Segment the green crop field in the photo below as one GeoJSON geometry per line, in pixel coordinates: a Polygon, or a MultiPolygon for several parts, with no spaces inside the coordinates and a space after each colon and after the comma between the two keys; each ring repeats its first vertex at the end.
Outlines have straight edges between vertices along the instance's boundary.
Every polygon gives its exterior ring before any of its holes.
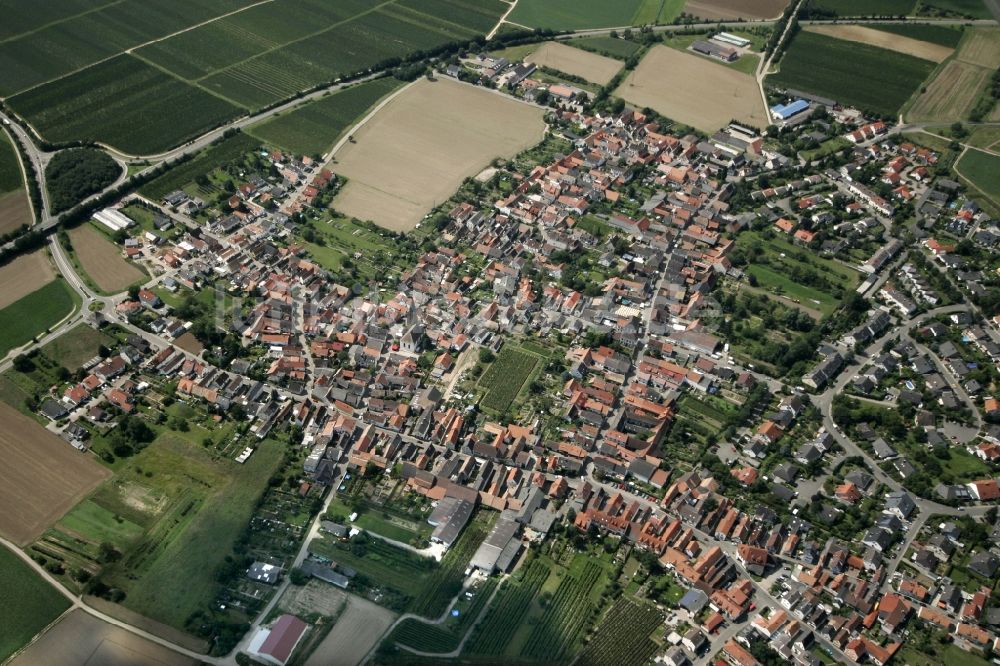
{"type": "Polygon", "coordinates": [[[795,36],[790,47],[780,63],[780,72],[768,77],[769,84],[800,90],[832,98],[844,104],[858,107],[866,111],[892,117],[934,69],[934,63],[907,55],[868,45],[836,39],[815,33],[803,31],[795,36]]]}
{"type": "Polygon", "coordinates": [[[885,23],[865,26],[874,29],[952,48],[956,48],[961,40],[964,31],[959,27],[913,23],[885,23]]]}
{"type": "Polygon", "coordinates": [[[576,662],[581,666],[641,666],[649,661],[657,650],[658,646],[649,636],[661,626],[665,618],[662,612],[650,605],[641,604],[628,599],[620,599],[615,604],[598,627],[594,635],[576,662]]]}
{"type": "Polygon", "coordinates": [[[0,94],[8,95],[68,74],[153,39],[162,37],[250,4],[254,0],[172,0],[168,3],[150,3],[143,0],[124,0],[108,3],[102,9],[98,3],[69,2],[58,0],[37,5],[23,4],[20,8],[4,3],[4,26],[0,31],[9,33],[0,44],[0,60],[4,65],[0,78],[0,94]],[[25,16],[24,7],[32,7],[32,16],[25,16]],[[49,5],[56,5],[55,12],[49,9],[49,5]]]}
{"type": "Polygon", "coordinates": [[[532,373],[540,362],[540,357],[517,347],[504,346],[494,362],[479,380],[479,386],[487,390],[481,402],[483,408],[502,413],[506,412],[532,373]]]}
{"type": "Polygon", "coordinates": [[[978,19],[992,19],[993,15],[989,11],[982,0],[921,0],[921,15],[931,15],[940,14],[978,19]]]}
{"type": "Polygon", "coordinates": [[[10,98],[8,102],[12,109],[27,119],[45,139],[56,142],[79,140],[100,141],[130,154],[144,154],[161,152],[232,118],[242,112],[237,107],[157,69],[130,55],[123,55],[10,98]]]}
{"type": "Polygon", "coordinates": [[[32,638],[69,608],[70,602],[16,555],[4,547],[0,547],[0,574],[4,582],[0,589],[0,661],[4,661],[12,654],[29,642],[32,638]]]}
{"type": "Polygon", "coordinates": [[[911,14],[917,0],[809,0],[808,9],[823,13],[842,17],[857,16],[903,16],[911,14]]]}
{"type": "Polygon", "coordinates": [[[0,321],[4,322],[0,329],[0,358],[12,349],[21,346],[57,323],[70,313],[77,301],[77,297],[63,279],[57,279],[0,310],[0,321]]]}
{"type": "Polygon", "coordinates": [[[382,98],[399,88],[402,82],[394,78],[386,77],[358,85],[305,104],[250,128],[248,133],[266,142],[298,155],[311,155],[322,154],[332,147],[344,132],[358,122],[372,106],[382,98]]]}
{"type": "Polygon", "coordinates": [[[520,0],[507,19],[513,23],[533,28],[549,28],[559,30],[576,30],[592,28],[603,28],[645,24],[655,22],[659,14],[661,0],[618,0],[614,3],[603,0],[520,0]]]}
{"type": "Polygon", "coordinates": [[[6,193],[19,190],[23,187],[23,183],[20,165],[15,147],[10,142],[8,135],[4,131],[0,131],[0,194],[6,193]]]}
{"type": "Polygon", "coordinates": [[[1000,206],[1000,180],[997,176],[1000,171],[1000,157],[979,150],[968,149],[956,165],[956,169],[978,189],[993,201],[996,205],[1000,206]]]}
{"type": "Polygon", "coordinates": [[[625,59],[637,53],[642,48],[639,44],[632,41],[619,38],[603,37],[592,37],[571,40],[566,43],[571,45],[583,49],[592,51],[612,57],[621,59],[625,59]]]}
{"type": "Polygon", "coordinates": [[[158,200],[169,193],[194,183],[196,178],[206,175],[218,168],[241,159],[248,152],[257,149],[260,145],[258,140],[243,133],[238,133],[211,146],[188,161],[174,167],[140,187],[140,193],[154,200],[158,200]]]}

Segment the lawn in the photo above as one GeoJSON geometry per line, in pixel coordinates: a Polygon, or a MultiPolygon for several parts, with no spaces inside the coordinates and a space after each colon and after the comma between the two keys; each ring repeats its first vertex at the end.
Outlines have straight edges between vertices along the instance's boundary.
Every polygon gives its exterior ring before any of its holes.
{"type": "Polygon", "coordinates": [[[996,204],[1000,206],[1000,179],[996,178],[1000,170],[1000,157],[974,149],[968,149],[956,165],[956,169],[978,189],[996,204]]]}
{"type": "Polygon", "coordinates": [[[113,341],[112,337],[85,324],[80,324],[42,347],[41,352],[63,367],[74,371],[87,361],[96,356],[101,345],[110,345],[113,341]]]}
{"type": "MultiPolygon", "coordinates": [[[[247,462],[241,465],[228,459],[215,459],[202,447],[169,430],[121,467],[113,485],[107,486],[94,498],[100,507],[145,528],[144,534],[134,547],[123,547],[123,558],[107,570],[104,579],[109,585],[121,587],[127,595],[123,603],[128,608],[180,629],[194,611],[208,609],[219,592],[217,574],[248,524],[258,500],[268,487],[268,481],[281,464],[283,444],[273,440],[264,440],[247,462]]],[[[118,538],[131,537],[131,527],[116,528],[118,538]]]]}
{"type": "Polygon", "coordinates": [[[501,413],[506,412],[540,362],[540,357],[517,347],[504,346],[497,358],[479,380],[479,386],[486,391],[481,402],[482,408],[501,413]]]}
{"type": "Polygon", "coordinates": [[[759,286],[767,290],[783,294],[808,307],[821,310],[824,315],[829,315],[840,302],[830,294],[808,287],[797,282],[780,270],[776,270],[764,265],[755,264],[747,267],[747,272],[755,278],[759,286]]]}
{"type": "Polygon", "coordinates": [[[961,40],[963,33],[961,27],[944,26],[931,24],[887,23],[870,25],[866,27],[948,47],[956,48],[961,40]]]}
{"type": "Polygon", "coordinates": [[[5,355],[12,349],[28,342],[59,322],[71,312],[79,299],[63,279],[57,279],[0,310],[0,321],[5,322],[0,329],[0,356],[5,355]]]}
{"type": "Polygon", "coordinates": [[[612,3],[605,0],[520,0],[507,19],[511,22],[533,28],[549,28],[557,30],[576,30],[592,28],[603,28],[636,25],[655,22],[659,14],[660,0],[618,0],[612,3]]]}
{"type": "Polygon", "coordinates": [[[332,147],[344,132],[358,122],[371,107],[384,97],[399,88],[402,82],[392,76],[357,85],[300,106],[250,128],[248,133],[266,142],[299,155],[323,155],[332,147]]]}
{"type": "Polygon", "coordinates": [[[370,504],[366,502],[348,505],[339,498],[335,498],[331,501],[328,511],[337,514],[343,523],[351,513],[359,514],[353,524],[360,528],[399,542],[408,543],[427,540],[433,529],[426,521],[394,511],[390,508],[370,504]]]}
{"type": "Polygon", "coordinates": [[[938,648],[939,652],[933,657],[913,647],[903,647],[897,657],[900,663],[913,666],[988,666],[990,662],[976,655],[970,653],[954,645],[948,645],[938,648]]]}
{"type": "Polygon", "coordinates": [[[70,602],[17,556],[6,548],[0,547],[0,570],[4,583],[0,591],[0,661],[5,661],[8,657],[28,643],[33,637],[69,608],[70,602]]]}
{"type": "Polygon", "coordinates": [[[864,44],[842,40],[804,30],[796,35],[780,64],[780,71],[768,77],[768,83],[784,88],[800,90],[831,98],[848,105],[856,106],[865,111],[893,118],[900,108],[919,87],[935,67],[934,63],[907,55],[864,44]]]}

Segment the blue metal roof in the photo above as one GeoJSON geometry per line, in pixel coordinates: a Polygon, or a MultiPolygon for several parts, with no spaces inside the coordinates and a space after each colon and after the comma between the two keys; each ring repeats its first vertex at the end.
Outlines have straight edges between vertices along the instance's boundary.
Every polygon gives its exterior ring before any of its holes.
{"type": "Polygon", "coordinates": [[[807,101],[802,99],[798,99],[786,105],[779,104],[771,108],[772,113],[782,119],[787,119],[807,109],[809,105],[807,101]]]}

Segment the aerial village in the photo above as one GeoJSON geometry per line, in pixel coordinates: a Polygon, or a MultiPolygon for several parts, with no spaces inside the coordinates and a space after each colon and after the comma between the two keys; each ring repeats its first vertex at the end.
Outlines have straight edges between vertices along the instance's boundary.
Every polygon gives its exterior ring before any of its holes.
{"type": "MultiPolygon", "coordinates": [[[[297,430],[303,497],[359,488],[370,503],[397,486],[419,508],[429,536],[420,545],[438,558],[456,543],[477,511],[499,513],[465,573],[479,579],[510,573],[534,548],[576,534],[613,541],[615,557],[637,560],[640,571],[669,577],[673,597],[653,599],[665,616],[655,659],[674,666],[718,660],[740,666],[762,663],[760,646],[794,664],[816,664],[819,650],[835,661],[886,664],[907,644],[944,640],[976,654],[1000,653],[1000,606],[990,595],[1000,564],[996,502],[1000,496],[1000,402],[994,393],[1000,356],[1000,321],[983,319],[974,303],[998,288],[995,257],[1000,231],[958,183],[936,173],[937,152],[907,142],[888,124],[813,97],[790,97],[770,109],[776,126],[766,135],[735,122],[709,138],[686,133],[637,108],[591,117],[578,102],[587,91],[534,81],[532,66],[483,56],[442,74],[478,78],[551,106],[547,140],[522,159],[495,163],[421,224],[432,232],[396,274],[340,281],[302,243],[302,228],[331,222],[312,215],[340,185],[335,173],[309,159],[265,150],[221,206],[179,190],[156,202],[133,198],[98,214],[95,220],[126,237],[123,251],[157,277],[91,320],[119,340],[37,406],[53,431],[84,451],[94,437],[169,395],[212,416],[245,423],[245,435],[227,454],[242,463],[254,456],[255,442],[286,426],[297,430]],[[848,159],[801,161],[772,146],[840,138],[852,145],[848,159]],[[773,271],[834,296],[810,301],[793,288],[778,289],[754,267],[766,254],[773,271]],[[947,465],[946,453],[976,462],[977,476],[950,473],[930,484],[928,471],[947,465]],[[120,208],[140,204],[153,214],[154,228],[141,230],[120,208]],[[874,405],[893,405],[898,421],[878,420],[874,405]],[[788,342],[781,354],[768,354],[772,333],[788,342]]],[[[303,571],[378,601],[378,591],[323,547],[311,548],[303,571]]],[[[262,557],[246,575],[264,594],[288,574],[288,559],[262,557]]],[[[317,542],[350,541],[363,531],[352,514],[324,521],[317,542]]],[[[302,635],[308,625],[287,615],[273,631],[302,635]]],[[[727,45],[696,45],[712,57],[730,58],[727,45]]],[[[259,655],[281,642],[260,637],[259,655]]]]}

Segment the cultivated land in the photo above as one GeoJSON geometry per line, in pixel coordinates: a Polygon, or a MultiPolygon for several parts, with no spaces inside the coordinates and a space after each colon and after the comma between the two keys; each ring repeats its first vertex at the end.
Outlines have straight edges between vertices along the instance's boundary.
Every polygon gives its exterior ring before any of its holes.
{"type": "Polygon", "coordinates": [[[651,50],[614,93],[639,107],[650,107],[669,118],[707,132],[714,132],[734,119],[759,128],[767,125],[767,116],[756,84],[752,76],[719,65],[706,59],[659,44],[651,50]]]}
{"type": "Polygon", "coordinates": [[[31,223],[31,211],[24,185],[18,156],[16,150],[5,131],[0,131],[0,235],[8,233],[23,225],[31,223]]]}
{"type": "Polygon", "coordinates": [[[398,88],[402,84],[398,79],[387,77],[358,85],[305,104],[250,128],[247,132],[263,141],[300,155],[321,155],[333,146],[344,131],[351,127],[378,101],[398,88]]]}
{"type": "Polygon", "coordinates": [[[5,462],[0,473],[0,503],[5,509],[0,516],[0,534],[20,545],[26,545],[111,474],[93,459],[71,447],[35,422],[7,405],[0,403],[0,421],[5,425],[0,431],[0,455],[5,462]]]}
{"type": "Polygon", "coordinates": [[[748,18],[773,18],[779,16],[787,4],[784,0],[690,0],[684,4],[684,12],[690,15],[705,19],[748,18]]]}
{"type": "Polygon", "coordinates": [[[20,558],[5,547],[0,546],[0,574],[4,582],[0,589],[0,660],[4,660],[21,648],[69,607],[69,601],[20,558]]]}
{"type": "Polygon", "coordinates": [[[26,343],[58,323],[72,311],[77,300],[76,295],[63,279],[59,279],[51,282],[0,310],[0,321],[3,325],[0,329],[0,356],[7,354],[10,350],[26,343]]]}
{"type": "Polygon", "coordinates": [[[562,44],[557,42],[547,42],[540,48],[530,55],[526,60],[539,66],[546,67],[584,78],[589,81],[603,85],[607,84],[623,66],[622,62],[617,60],[562,44]]]}
{"type": "Polygon", "coordinates": [[[542,359],[536,354],[511,346],[504,346],[495,361],[479,380],[479,386],[486,391],[481,404],[483,408],[502,413],[506,412],[542,359]]]}
{"type": "Polygon", "coordinates": [[[194,660],[90,615],[78,609],[69,613],[46,631],[38,640],[10,662],[10,666],[34,666],[38,664],[72,664],[76,666],[193,666],[194,660]]]}
{"type": "Polygon", "coordinates": [[[118,247],[90,224],[85,224],[71,230],[69,234],[74,253],[86,273],[102,291],[110,293],[122,291],[132,284],[145,278],[146,273],[123,258],[118,247]]]}
{"type": "Polygon", "coordinates": [[[951,55],[953,48],[879,30],[857,25],[811,25],[806,27],[807,31],[829,36],[848,41],[862,43],[900,53],[935,62],[941,62],[951,55]]]}
{"type": "Polygon", "coordinates": [[[867,26],[873,29],[903,36],[920,41],[933,43],[952,48],[957,47],[963,35],[962,29],[951,26],[915,23],[886,23],[867,26]]]}
{"type": "Polygon", "coordinates": [[[956,169],[976,187],[992,200],[995,204],[1000,205],[1000,166],[1000,159],[997,155],[969,148],[956,165],[956,169]]]}
{"type": "Polygon", "coordinates": [[[608,55],[614,58],[625,59],[639,51],[641,47],[638,43],[620,38],[602,37],[592,37],[571,40],[567,42],[570,45],[608,55]]]}
{"type": "Polygon", "coordinates": [[[392,624],[396,617],[394,613],[367,600],[350,594],[347,598],[347,604],[333,628],[306,661],[304,666],[326,666],[333,664],[352,666],[359,663],[363,659],[392,624]]]}
{"type": "Polygon", "coordinates": [[[807,31],[803,31],[796,35],[781,62],[779,72],[767,78],[768,83],[781,87],[814,93],[867,111],[893,117],[935,67],[933,62],[881,48],[835,38],[807,31]]]}
{"type": "Polygon", "coordinates": [[[527,27],[577,30],[581,29],[637,25],[655,22],[659,16],[661,2],[657,0],[618,0],[614,2],[608,2],[604,0],[520,0],[507,18],[508,21],[527,27]]]}
{"type": "Polygon", "coordinates": [[[858,16],[902,16],[910,14],[913,10],[916,0],[808,0],[808,7],[841,17],[858,16]]]}
{"type": "Polygon", "coordinates": [[[392,100],[354,135],[354,142],[346,143],[337,153],[332,169],[350,180],[332,204],[340,212],[362,219],[368,219],[388,229],[402,231],[412,229],[433,206],[447,199],[465,177],[477,174],[492,158],[512,156],[537,142],[543,132],[542,110],[481,89],[444,79],[434,82],[420,80],[392,100]]]}
{"type": "Polygon", "coordinates": [[[0,267],[0,308],[4,308],[16,301],[40,288],[54,279],[55,272],[47,253],[45,249],[41,249],[26,255],[22,255],[10,262],[0,267]]]}
{"type": "Polygon", "coordinates": [[[966,29],[958,48],[953,57],[945,63],[917,97],[905,114],[907,119],[913,121],[948,122],[966,118],[975,105],[994,70],[1000,65],[1000,28],[977,28],[966,29]]]}

